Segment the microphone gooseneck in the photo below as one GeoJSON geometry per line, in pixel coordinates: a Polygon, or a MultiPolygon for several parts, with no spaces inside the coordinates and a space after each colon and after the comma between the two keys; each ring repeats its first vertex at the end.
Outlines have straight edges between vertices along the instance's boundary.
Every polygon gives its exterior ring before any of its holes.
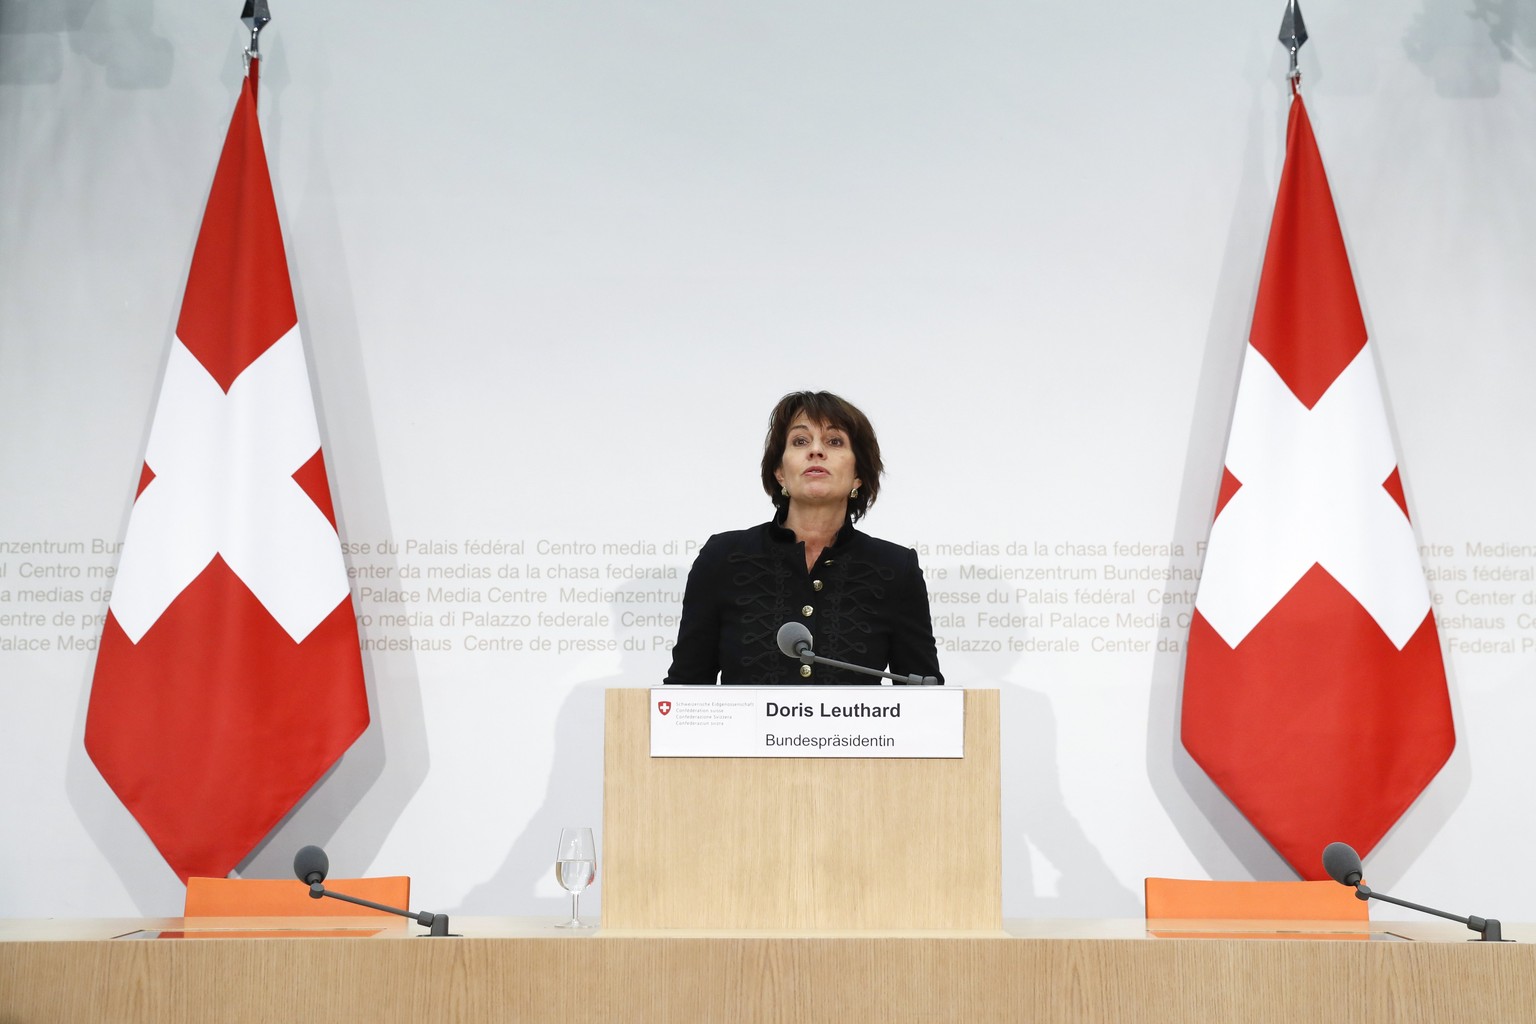
{"type": "Polygon", "coordinates": [[[1473,916],[1460,916],[1376,892],[1363,882],[1363,869],[1360,856],[1351,846],[1342,842],[1334,842],[1327,845],[1322,855],[1324,869],[1332,879],[1344,885],[1353,887],[1357,898],[1363,901],[1374,899],[1461,923],[1479,934],[1479,940],[1492,942],[1513,941],[1502,939],[1501,921],[1473,916]]]}
{"type": "Polygon", "coordinates": [[[320,846],[306,845],[297,852],[294,859],[294,871],[298,879],[309,886],[309,896],[314,899],[330,898],[360,906],[409,918],[428,928],[431,936],[450,937],[448,916],[424,911],[414,912],[329,890],[323,884],[329,869],[329,858],[320,846]]]}

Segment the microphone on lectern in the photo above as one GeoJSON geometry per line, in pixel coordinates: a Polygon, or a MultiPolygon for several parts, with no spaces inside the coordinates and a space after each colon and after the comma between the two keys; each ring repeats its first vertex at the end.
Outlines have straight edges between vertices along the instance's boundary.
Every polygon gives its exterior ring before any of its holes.
{"type": "Polygon", "coordinates": [[[1355,887],[1356,897],[1363,901],[1375,899],[1462,923],[1479,934],[1479,940],[1494,942],[1511,941],[1502,938],[1500,921],[1493,919],[1486,919],[1474,916],[1463,917],[1375,892],[1363,883],[1363,869],[1360,855],[1350,846],[1342,842],[1332,842],[1323,850],[1322,859],[1324,868],[1331,878],[1341,884],[1355,887]]]}
{"type": "Polygon", "coordinates": [[[787,656],[799,660],[803,665],[822,664],[883,678],[888,678],[899,684],[914,685],[939,685],[937,677],[912,674],[901,676],[860,665],[824,658],[814,654],[812,634],[804,624],[794,621],[783,623],[777,633],[777,644],[780,651],[787,656]]]}
{"type": "Polygon", "coordinates": [[[448,915],[425,912],[413,912],[364,899],[328,890],[322,885],[329,871],[329,858],[320,846],[308,845],[303,847],[296,853],[293,864],[295,875],[303,882],[309,885],[311,898],[318,899],[327,897],[409,918],[428,928],[430,937],[450,937],[448,915]]]}

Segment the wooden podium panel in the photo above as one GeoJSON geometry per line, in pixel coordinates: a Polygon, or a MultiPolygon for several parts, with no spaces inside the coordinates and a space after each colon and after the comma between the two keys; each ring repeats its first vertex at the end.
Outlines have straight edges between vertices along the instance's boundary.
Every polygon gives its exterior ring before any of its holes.
{"type": "Polygon", "coordinates": [[[652,758],[649,754],[649,689],[611,689],[606,693],[605,734],[602,926],[611,929],[850,929],[995,930],[1002,928],[998,691],[965,690],[965,757],[958,759],[830,758],[652,758]]]}
{"type": "MultiPolygon", "coordinates": [[[[325,928],[356,927],[358,918],[307,919],[312,938],[108,939],[137,928],[191,929],[198,921],[0,921],[0,1022],[7,1024],[270,1024],[275,1021],[464,1024],[507,1022],[581,1024],[934,1024],[938,1022],[1173,1024],[1456,1024],[1530,1021],[1536,998],[1536,926],[1506,923],[1512,944],[1466,942],[1467,929],[1449,922],[1414,923],[1406,932],[1426,941],[1390,941],[1377,929],[1369,941],[1324,941],[1309,937],[1148,939],[1144,920],[1013,922],[1007,932],[956,935],[818,932],[797,934],[659,933],[618,936],[556,929],[555,921],[454,916],[461,939],[422,938],[416,925],[365,938],[334,938],[325,928]]],[[[253,918],[246,929],[275,923],[253,918]]]]}

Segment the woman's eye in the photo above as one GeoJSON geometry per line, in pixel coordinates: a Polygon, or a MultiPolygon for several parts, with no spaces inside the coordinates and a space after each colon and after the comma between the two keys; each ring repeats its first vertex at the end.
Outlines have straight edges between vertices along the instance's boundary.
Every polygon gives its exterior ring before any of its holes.
{"type": "Polygon", "coordinates": [[[793,446],[804,446],[809,440],[803,436],[797,436],[790,441],[793,446]]]}
{"type": "Polygon", "coordinates": [[[845,444],[845,440],[840,437],[832,437],[827,440],[827,445],[840,447],[845,444]]]}

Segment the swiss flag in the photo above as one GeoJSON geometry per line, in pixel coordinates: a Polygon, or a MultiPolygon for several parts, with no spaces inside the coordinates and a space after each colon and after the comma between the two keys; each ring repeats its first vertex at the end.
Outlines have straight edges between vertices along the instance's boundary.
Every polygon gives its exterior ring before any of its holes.
{"type": "Polygon", "coordinates": [[[1445,673],[1427,586],[1406,505],[1377,372],[1325,173],[1300,94],[1290,104],[1286,156],[1234,411],[1223,477],[1190,632],[1183,693],[1182,742],[1197,763],[1300,876],[1323,879],[1320,852],[1329,841],[1345,841],[1364,854],[1378,842],[1445,763],[1456,743],[1445,673]]]}
{"type": "Polygon", "coordinates": [[[226,876],[306,793],[367,726],[369,720],[358,636],[331,503],[305,358],[258,121],[253,61],[231,121],[196,245],[98,654],[85,729],[85,747],[106,780],[179,876],[226,876]]]}

